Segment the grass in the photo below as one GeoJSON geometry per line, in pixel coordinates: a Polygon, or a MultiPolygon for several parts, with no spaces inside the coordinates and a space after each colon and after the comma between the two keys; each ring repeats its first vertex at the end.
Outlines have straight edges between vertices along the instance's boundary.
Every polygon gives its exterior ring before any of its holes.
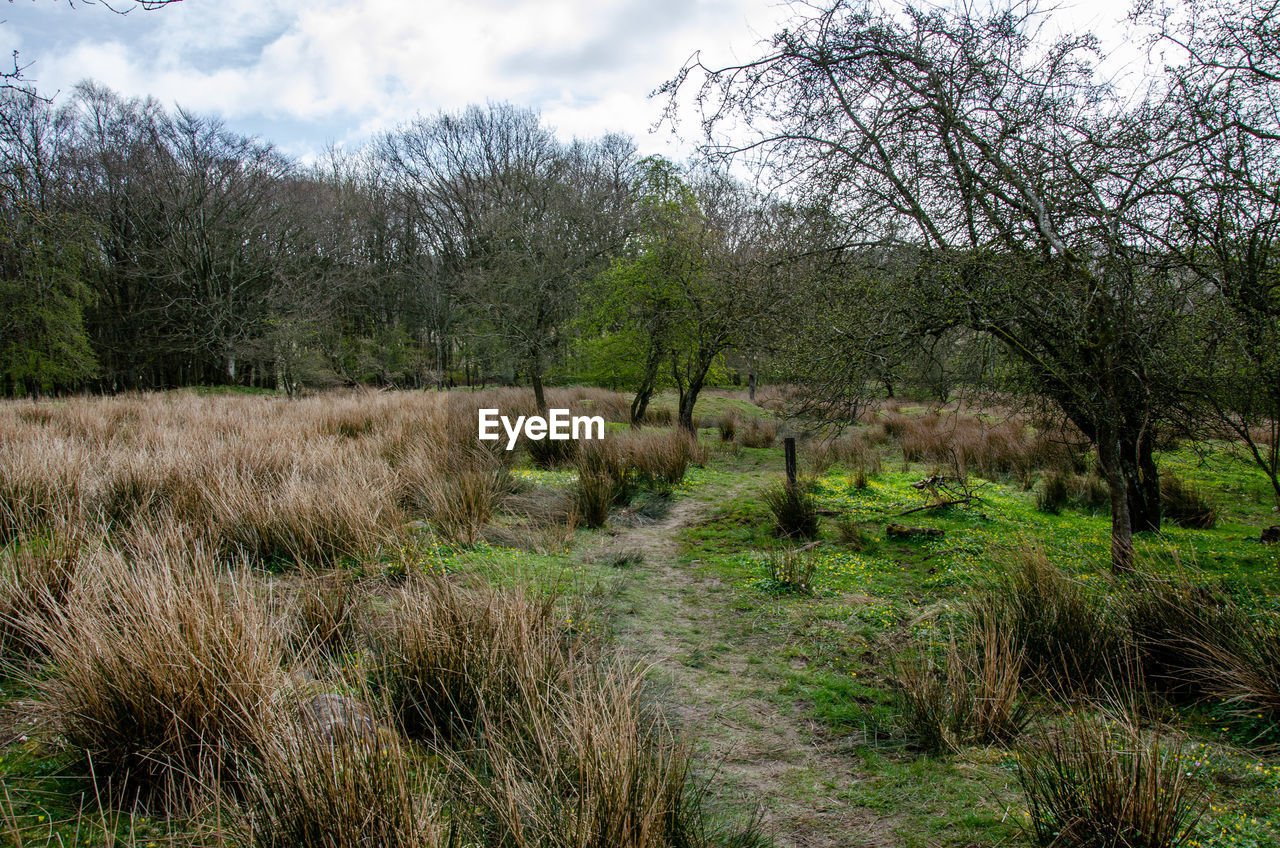
{"type": "MultiPolygon", "coordinates": [[[[9,477],[0,489],[10,534],[4,600],[22,619],[67,628],[64,585],[75,593],[107,554],[133,563],[205,556],[226,597],[265,620],[275,647],[270,718],[187,761],[181,740],[129,745],[168,752],[128,780],[177,785],[214,762],[241,787],[222,798],[222,836],[194,803],[196,820],[155,818],[102,801],[81,805],[90,769],[55,716],[35,732],[13,722],[68,678],[40,657],[43,646],[74,639],[36,638],[20,650],[33,674],[0,678],[0,773],[9,791],[0,819],[17,824],[27,845],[76,838],[288,845],[369,841],[430,845],[451,827],[462,844],[755,844],[755,831],[714,827],[722,814],[748,822],[759,799],[788,833],[897,846],[1018,844],[1029,839],[1023,754],[1068,739],[1083,666],[1113,639],[1148,634],[1142,676],[1184,675],[1206,664],[1159,656],[1159,634],[1196,632],[1161,604],[1138,611],[1133,587],[1106,574],[1107,510],[1094,501],[1079,456],[1031,428],[888,407],[830,443],[800,443],[819,523],[808,551],[783,564],[762,492],[782,478],[781,450],[735,443],[761,411],[735,392],[707,395],[696,416],[709,427],[732,416],[731,440],[710,428],[684,453],[665,431],[646,427],[655,462],[683,463],[678,473],[623,460],[624,498],[610,480],[597,530],[581,527],[581,466],[541,470],[523,449],[459,456],[433,448],[474,437],[474,406],[499,405],[519,415],[529,399],[505,389],[501,403],[467,393],[360,395],[294,403],[267,397],[173,395],[0,408],[9,477]],[[970,505],[897,515],[925,504],[912,482],[955,464],[942,433],[964,444],[963,464],[981,499],[970,505]],[[370,716],[372,735],[332,736],[296,718],[313,698],[345,698],[370,716]],[[433,513],[427,491],[455,467],[494,476],[481,498],[443,492],[433,513]],[[68,518],[82,541],[69,584],[59,572],[12,563],[55,563],[68,518]],[[942,538],[884,539],[884,524],[903,520],[944,531],[942,538]],[[1069,496],[1051,514],[1036,507],[1048,473],[1060,475],[1069,496]],[[994,589],[1006,628],[970,630],[994,589]],[[610,652],[614,640],[663,665],[646,671],[610,652]],[[237,517],[208,495],[226,492],[260,502],[237,517]],[[244,558],[254,569],[241,596],[226,567],[244,558]],[[181,428],[202,434],[195,449],[171,436],[181,428]],[[692,717],[687,728],[672,721],[661,700],[692,717]],[[378,831],[358,811],[378,809],[378,831]]],[[[1148,743],[1154,719],[1174,728],[1160,742],[1193,777],[1180,797],[1208,803],[1195,826],[1170,829],[1195,846],[1267,846],[1279,840],[1280,761],[1263,744],[1273,723],[1257,677],[1275,667],[1260,621],[1280,609],[1280,550],[1256,543],[1259,527],[1275,522],[1265,481],[1227,445],[1211,442],[1161,454],[1160,466],[1211,501],[1218,523],[1138,537],[1139,554],[1174,602],[1208,593],[1240,628],[1216,644],[1233,658],[1186,693],[1168,685],[1125,750],[1144,752],[1161,786],[1178,788],[1148,743]]],[[[139,614],[94,602],[92,616],[141,636],[93,643],[120,684],[135,686],[147,664],[109,658],[191,640],[176,610],[141,623],[139,614]]],[[[626,404],[565,389],[564,404],[625,420],[626,404]]],[[[1100,776],[1132,774],[1135,763],[1095,758],[1100,776]]],[[[216,600],[186,589],[190,616],[216,600]]],[[[86,648],[57,667],[89,668],[86,648]]],[[[1088,703],[1076,713],[1091,721],[1103,714],[1088,703]]]]}

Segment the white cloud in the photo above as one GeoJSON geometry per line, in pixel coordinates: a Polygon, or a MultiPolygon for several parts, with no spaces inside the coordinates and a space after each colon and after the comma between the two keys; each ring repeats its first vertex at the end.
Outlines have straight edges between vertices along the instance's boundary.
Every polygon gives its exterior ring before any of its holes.
{"type": "MultiPolygon", "coordinates": [[[[676,151],[666,138],[646,135],[662,105],[647,99],[646,94],[676,71],[692,52],[701,48],[710,61],[731,61],[757,53],[757,41],[773,32],[789,13],[786,5],[763,0],[474,0],[470,2],[383,0],[189,0],[154,12],[115,17],[94,6],[71,11],[61,4],[18,4],[4,30],[9,42],[27,36],[27,53],[38,50],[41,88],[66,90],[88,75],[128,96],[151,96],[198,111],[217,112],[234,125],[259,127],[289,150],[317,150],[330,139],[353,142],[419,113],[502,99],[540,108],[562,135],[594,136],[609,130],[632,133],[645,150],[676,151]],[[277,138],[278,129],[312,136],[277,138]]],[[[1116,6],[1091,0],[1080,4],[1080,17],[1101,20],[1117,17],[1116,6]]]]}

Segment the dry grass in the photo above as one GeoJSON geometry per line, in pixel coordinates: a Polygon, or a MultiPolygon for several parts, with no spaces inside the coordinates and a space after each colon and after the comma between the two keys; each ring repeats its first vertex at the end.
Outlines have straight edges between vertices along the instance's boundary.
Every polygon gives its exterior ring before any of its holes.
{"type": "Polygon", "coordinates": [[[380,677],[378,681],[402,730],[414,739],[449,740],[472,733],[482,712],[513,697],[521,677],[531,677],[545,686],[564,681],[576,645],[567,638],[553,597],[537,599],[485,586],[461,587],[442,577],[423,577],[408,584],[394,598],[394,610],[375,630],[373,650],[380,677]]]}
{"type": "Polygon", "coordinates": [[[307,578],[294,595],[290,629],[296,648],[302,655],[314,650],[332,656],[353,647],[356,641],[361,609],[361,593],[350,571],[334,571],[329,573],[307,578]]]}
{"type": "Polygon", "coordinates": [[[240,570],[228,571],[209,559],[198,563],[169,560],[129,563],[118,552],[102,549],[78,570],[76,583],[65,604],[55,606],[45,620],[32,621],[27,632],[48,658],[47,672],[27,676],[46,724],[74,750],[83,752],[94,774],[121,791],[156,801],[185,793],[183,786],[207,784],[213,776],[233,774],[235,760],[269,714],[271,696],[281,673],[282,651],[264,601],[256,595],[252,577],[240,570]]]}
{"type": "Polygon", "coordinates": [[[83,546],[80,540],[59,535],[46,538],[19,539],[10,547],[0,552],[0,661],[29,661],[43,655],[42,644],[35,635],[55,617],[71,591],[83,546]]]}
{"type": "Polygon", "coordinates": [[[235,790],[224,802],[231,832],[237,836],[236,844],[278,848],[343,848],[366,845],[426,848],[448,844],[438,783],[415,759],[409,748],[392,732],[362,733],[332,729],[312,719],[312,702],[282,703],[283,718],[256,736],[250,754],[240,760],[235,790]]]}
{"type": "Polygon", "coordinates": [[[990,620],[984,620],[960,642],[951,638],[941,664],[927,651],[911,656],[897,665],[894,693],[904,727],[923,749],[935,753],[958,751],[965,744],[1005,743],[1018,737],[1033,716],[1020,686],[1025,652],[1012,635],[990,620]]]}
{"type": "Polygon", "coordinates": [[[1088,440],[1064,427],[1032,428],[1025,418],[1016,415],[990,423],[984,416],[955,411],[934,410],[919,416],[907,415],[887,407],[878,414],[878,423],[867,436],[871,443],[898,440],[905,461],[953,465],[963,473],[976,473],[990,479],[1012,475],[1029,488],[1034,479],[1033,472],[1038,469],[1074,474],[1084,470],[1088,453],[1088,440]]]}
{"type": "MultiPolygon", "coordinates": [[[[368,558],[401,540],[407,521],[420,516],[451,542],[475,544],[501,497],[512,488],[506,472],[515,456],[496,443],[476,443],[477,409],[492,406],[510,415],[536,413],[530,390],[504,389],[484,392],[425,393],[356,391],[291,401],[240,396],[202,397],[189,393],[72,400],[56,404],[0,403],[0,542],[67,524],[95,535],[110,534],[127,547],[133,536],[158,535],[175,523],[221,555],[269,563],[325,567],[368,558]]],[[[547,402],[579,414],[600,414],[610,420],[625,420],[630,410],[625,396],[595,388],[549,389],[547,402]]]]}
{"type": "Polygon", "coordinates": [[[736,443],[743,447],[752,448],[766,448],[772,446],[777,434],[778,426],[776,420],[753,417],[740,424],[735,439],[736,443]]]}
{"type": "Polygon", "coordinates": [[[1130,711],[1106,714],[1083,708],[1074,710],[1062,728],[1049,728],[1018,752],[1018,778],[1028,804],[1029,818],[1024,828],[1030,841],[1043,848],[1097,848],[1101,846],[1141,846],[1145,848],[1175,848],[1188,843],[1207,804],[1207,793],[1194,774],[1193,758],[1184,739],[1157,726],[1144,728],[1130,711]]]}

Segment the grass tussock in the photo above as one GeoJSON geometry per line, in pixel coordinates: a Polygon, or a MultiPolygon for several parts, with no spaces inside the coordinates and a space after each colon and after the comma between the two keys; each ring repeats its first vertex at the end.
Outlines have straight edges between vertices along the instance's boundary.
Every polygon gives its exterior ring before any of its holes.
{"type": "Polygon", "coordinates": [[[29,661],[44,655],[39,635],[66,602],[73,586],[83,547],[80,540],[59,535],[18,540],[0,552],[0,661],[29,661]]]}
{"type": "Polygon", "coordinates": [[[1166,473],[1160,476],[1160,492],[1162,513],[1167,520],[1181,527],[1200,529],[1210,529],[1216,526],[1218,519],[1217,510],[1198,489],[1174,475],[1166,473]]]}
{"type": "Polygon", "coordinates": [[[120,791],[157,801],[185,793],[184,786],[207,785],[212,777],[233,775],[235,761],[269,714],[271,697],[280,674],[282,651],[264,601],[255,594],[252,577],[240,570],[228,571],[210,560],[198,564],[168,560],[128,563],[116,552],[103,550],[79,570],[93,578],[78,580],[69,600],[44,621],[33,622],[28,632],[48,656],[47,672],[30,675],[29,684],[47,724],[75,751],[82,752],[95,775],[120,791]]]}
{"type": "Polygon", "coordinates": [[[1249,615],[1225,589],[1183,572],[1172,577],[1135,574],[1125,596],[1125,613],[1147,685],[1177,700],[1213,699],[1223,703],[1243,717],[1268,716],[1271,721],[1280,720],[1280,628],[1273,617],[1249,615]]]}
{"type": "Polygon", "coordinates": [[[475,844],[544,846],[552,848],[592,845],[653,846],[705,845],[696,819],[687,812],[691,785],[689,748],[645,698],[643,670],[618,663],[580,665],[575,686],[546,688],[533,678],[521,676],[504,709],[487,709],[482,718],[484,749],[457,752],[451,760],[468,778],[462,799],[477,813],[470,823],[470,838],[475,844]]]}
{"type": "Polygon", "coordinates": [[[777,435],[778,427],[776,420],[759,417],[751,417],[741,424],[737,431],[735,439],[737,444],[746,448],[767,448],[772,446],[777,435]]]}
{"type": "Polygon", "coordinates": [[[607,439],[585,443],[579,454],[577,463],[578,479],[576,489],[576,513],[586,527],[602,527],[607,522],[609,513],[613,506],[627,502],[633,493],[635,484],[633,473],[626,454],[619,441],[607,439]]]}
{"type": "Polygon", "coordinates": [[[367,845],[427,848],[449,844],[437,780],[394,733],[337,731],[310,718],[311,703],[281,704],[283,719],[255,737],[251,755],[244,757],[237,768],[239,778],[233,795],[224,801],[230,831],[238,837],[237,844],[275,848],[344,848],[367,845]]]}
{"type": "Polygon", "coordinates": [[[295,594],[291,618],[291,631],[294,643],[300,655],[315,651],[332,656],[356,646],[361,609],[361,593],[351,572],[340,570],[307,578],[295,594]]]}
{"type": "Polygon", "coordinates": [[[1207,795],[1196,775],[1193,759],[1183,738],[1158,726],[1142,727],[1136,716],[1080,709],[1073,711],[1061,727],[1050,727],[1018,751],[1016,772],[1028,806],[1028,818],[1024,828],[1029,841],[1042,848],[1100,848],[1104,846],[1141,846],[1145,848],[1173,848],[1190,843],[1197,822],[1207,807],[1207,795]]]}
{"type": "Polygon", "coordinates": [[[810,595],[814,592],[817,563],[811,551],[802,548],[782,547],[769,552],[766,560],[767,578],[763,588],[781,594],[797,594],[810,595]]]}
{"type": "Polygon", "coordinates": [[[446,579],[432,577],[413,581],[397,594],[392,614],[376,628],[373,650],[379,674],[377,682],[402,730],[413,739],[448,740],[472,733],[484,709],[500,705],[515,694],[524,677],[543,685],[564,682],[576,644],[565,631],[553,597],[534,599],[524,595],[485,586],[461,587],[446,579]]]}
{"type": "Polygon", "coordinates": [[[1033,715],[1021,683],[1025,653],[1014,636],[987,619],[959,642],[953,634],[940,661],[927,649],[897,663],[893,690],[896,704],[905,730],[923,750],[933,753],[955,752],[966,744],[1002,744],[1014,740],[1024,731],[1033,715]]]}
{"type": "Polygon", "coordinates": [[[1048,690],[1061,694],[1093,691],[1121,671],[1116,662],[1130,654],[1125,627],[1100,592],[1093,591],[1052,564],[1042,549],[1026,544],[1007,553],[998,579],[968,603],[977,632],[993,627],[1007,634],[1024,657],[1023,674],[1048,690]]]}
{"type": "Polygon", "coordinates": [[[648,429],[629,434],[623,442],[624,459],[635,472],[638,482],[662,494],[669,494],[682,481],[689,466],[705,464],[708,452],[691,436],[678,428],[666,430],[648,429]]]}
{"type": "Polygon", "coordinates": [[[780,483],[766,490],[761,497],[773,516],[775,534],[781,538],[797,540],[804,540],[816,538],[819,526],[819,519],[816,500],[811,487],[804,481],[798,481],[794,484],[787,482],[780,483]]]}
{"type": "Polygon", "coordinates": [[[898,441],[905,463],[922,462],[953,466],[966,473],[976,473],[988,479],[1013,476],[1029,488],[1036,469],[1057,471],[1066,474],[1078,474],[1085,469],[1089,442],[1066,426],[1033,428],[1025,418],[1016,416],[993,422],[980,415],[934,410],[921,415],[909,415],[889,407],[878,412],[877,423],[866,437],[873,442],[898,441]]]}

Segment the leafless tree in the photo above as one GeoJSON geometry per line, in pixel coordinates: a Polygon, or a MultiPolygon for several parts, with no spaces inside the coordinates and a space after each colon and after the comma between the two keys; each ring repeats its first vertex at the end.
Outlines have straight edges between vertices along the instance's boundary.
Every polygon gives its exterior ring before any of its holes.
{"type": "Polygon", "coordinates": [[[1151,246],[1140,223],[1148,208],[1171,193],[1196,142],[1168,145],[1172,116],[1157,91],[1138,101],[1120,96],[1096,77],[1092,38],[1041,36],[1042,17],[1027,3],[983,10],[907,6],[898,11],[840,0],[820,8],[802,5],[794,23],[774,36],[767,54],[747,64],[712,69],[696,59],[665,87],[673,99],[692,85],[701,109],[710,153],[747,159],[783,187],[823,201],[844,219],[848,245],[892,249],[910,269],[893,298],[902,318],[921,331],[937,332],[960,324],[998,339],[1068,418],[1094,441],[1112,494],[1112,558],[1115,569],[1127,569],[1132,557],[1132,532],[1160,526],[1159,484],[1152,448],[1170,399],[1169,339],[1190,294],[1184,280],[1150,261],[1151,246]],[[719,132],[738,119],[755,130],[748,140],[728,138],[719,132]]]}

